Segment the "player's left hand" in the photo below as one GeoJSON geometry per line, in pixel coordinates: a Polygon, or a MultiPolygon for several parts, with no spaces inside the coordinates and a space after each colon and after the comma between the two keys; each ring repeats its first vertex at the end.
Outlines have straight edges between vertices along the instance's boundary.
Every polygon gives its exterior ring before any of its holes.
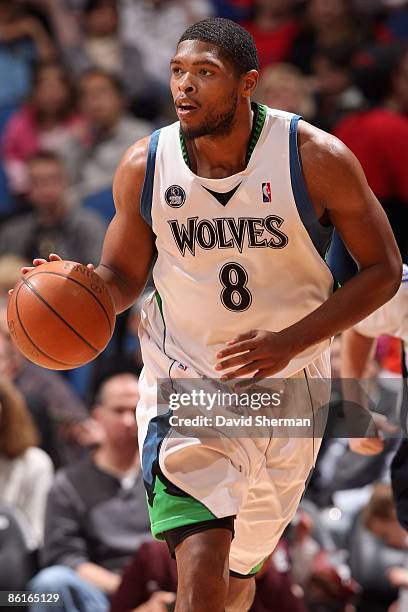
{"type": "Polygon", "coordinates": [[[232,368],[236,368],[228,373],[222,373],[221,382],[252,374],[254,378],[261,379],[272,375],[286,367],[295,354],[293,350],[289,345],[286,336],[281,332],[273,332],[262,330],[252,330],[237,337],[227,343],[226,347],[215,355],[219,362],[214,368],[218,373],[232,368]]]}

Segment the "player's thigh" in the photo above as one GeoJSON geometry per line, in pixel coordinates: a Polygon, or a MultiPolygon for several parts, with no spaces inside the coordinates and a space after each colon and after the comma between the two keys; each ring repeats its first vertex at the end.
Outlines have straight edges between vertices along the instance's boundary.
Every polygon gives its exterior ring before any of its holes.
{"type": "Polygon", "coordinates": [[[282,439],[270,442],[264,464],[251,484],[245,501],[241,507],[234,524],[235,534],[230,553],[230,569],[237,575],[246,576],[254,574],[258,571],[266,557],[272,553],[285,529],[295,514],[302,497],[314,463],[314,452],[317,442],[310,439],[287,440],[286,445],[282,439]]]}

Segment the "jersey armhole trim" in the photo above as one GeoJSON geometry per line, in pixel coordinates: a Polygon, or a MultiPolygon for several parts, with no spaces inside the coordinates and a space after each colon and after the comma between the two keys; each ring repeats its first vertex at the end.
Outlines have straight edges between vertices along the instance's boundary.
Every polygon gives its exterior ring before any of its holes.
{"type": "Polygon", "coordinates": [[[151,215],[153,192],[153,187],[155,171],[157,149],[161,130],[156,130],[151,136],[148,153],[145,176],[142,191],[140,202],[140,212],[142,217],[150,227],[152,225],[152,219],[151,215]]]}
{"type": "MultiPolygon", "coordinates": [[[[299,115],[294,115],[290,121],[289,138],[290,174],[292,190],[297,210],[301,220],[314,246],[329,268],[326,256],[332,240],[333,230],[332,226],[326,227],[321,224],[316,214],[312,203],[309,197],[303,174],[300,157],[297,138],[299,121],[303,118],[299,115]]],[[[337,283],[334,278],[336,288],[337,283]]]]}

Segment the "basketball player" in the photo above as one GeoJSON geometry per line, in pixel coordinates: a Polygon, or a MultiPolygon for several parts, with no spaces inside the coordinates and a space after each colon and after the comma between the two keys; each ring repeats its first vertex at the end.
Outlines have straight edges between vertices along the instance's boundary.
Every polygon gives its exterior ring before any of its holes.
{"type": "Polygon", "coordinates": [[[353,325],[391,298],[401,282],[401,261],[391,229],[354,156],[339,141],[292,115],[250,102],[258,81],[258,55],[252,37],[232,21],[216,18],[197,23],[184,33],[171,60],[171,88],[179,121],[136,143],[124,156],[114,180],[115,215],[107,231],[101,263],[96,270],[109,286],[118,313],[131,306],[143,289],[157,249],[153,274],[157,291],[145,302],[140,330],[145,369],[140,382],[141,399],[137,412],[143,467],[153,534],[165,540],[178,561],[177,612],[244,611],[250,607],[254,591],[254,575],[272,550],[295,512],[319,446],[310,438],[261,438],[209,439],[172,435],[168,414],[157,415],[156,379],[219,377],[227,382],[239,377],[303,377],[307,382],[329,376],[329,338],[353,325]],[[360,272],[333,295],[333,278],[324,260],[334,224],[359,266],[360,272]]]}
{"type": "MultiPolygon", "coordinates": [[[[408,266],[404,264],[401,284],[399,290],[393,298],[372,314],[342,334],[341,367],[341,378],[352,379],[365,378],[374,358],[374,354],[377,338],[384,334],[396,337],[401,339],[403,348],[403,357],[402,361],[403,377],[407,377],[408,320],[408,266]]],[[[374,415],[374,423],[377,428],[378,436],[371,435],[365,438],[349,438],[350,448],[355,452],[365,455],[372,455],[380,453],[384,448],[384,439],[383,434],[397,433],[398,429],[390,424],[382,415],[374,415]]],[[[407,419],[406,408],[403,403],[399,418],[402,428],[406,433],[407,427],[407,419]]]]}

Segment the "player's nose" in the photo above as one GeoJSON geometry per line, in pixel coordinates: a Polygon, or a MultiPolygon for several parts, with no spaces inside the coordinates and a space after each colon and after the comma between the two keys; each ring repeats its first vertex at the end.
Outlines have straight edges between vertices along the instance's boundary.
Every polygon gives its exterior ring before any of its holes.
{"type": "Polygon", "coordinates": [[[179,91],[187,94],[196,91],[196,88],[193,81],[188,73],[187,73],[178,81],[178,85],[179,91]]]}

